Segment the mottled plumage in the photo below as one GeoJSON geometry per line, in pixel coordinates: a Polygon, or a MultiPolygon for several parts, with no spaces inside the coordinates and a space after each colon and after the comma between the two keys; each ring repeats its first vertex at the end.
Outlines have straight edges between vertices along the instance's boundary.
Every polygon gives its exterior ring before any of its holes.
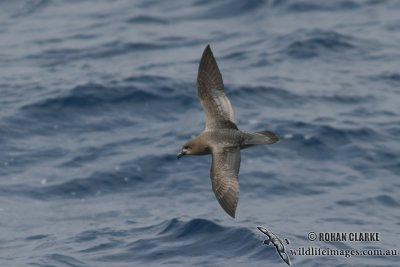
{"type": "MultiPolygon", "coordinates": [[[[268,236],[268,239],[263,242],[263,243],[267,245],[271,245],[275,246],[276,250],[278,254],[282,259],[282,260],[290,266],[290,260],[287,253],[286,254],[285,248],[282,241],[273,233],[262,227],[257,227],[261,232],[268,236]]],[[[285,239],[287,243],[288,244],[289,244],[287,239],[285,239]]]]}
{"type": "Polygon", "coordinates": [[[207,46],[202,56],[199,66],[197,81],[198,95],[205,114],[205,129],[201,134],[185,143],[177,157],[179,158],[185,155],[197,155],[212,154],[212,164],[210,173],[213,191],[222,208],[231,216],[235,218],[235,213],[239,197],[239,190],[238,177],[240,165],[240,150],[258,144],[272,144],[279,140],[273,133],[268,131],[253,133],[240,131],[236,125],[235,122],[233,109],[229,100],[225,94],[222,77],[212,52],[209,46],[207,46]]]}

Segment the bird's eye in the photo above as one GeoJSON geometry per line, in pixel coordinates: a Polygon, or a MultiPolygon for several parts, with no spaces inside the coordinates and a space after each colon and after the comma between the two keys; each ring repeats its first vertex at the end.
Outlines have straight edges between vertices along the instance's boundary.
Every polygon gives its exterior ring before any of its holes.
{"type": "Polygon", "coordinates": [[[189,146],[185,145],[187,146],[182,147],[185,149],[189,149],[189,146]]]}

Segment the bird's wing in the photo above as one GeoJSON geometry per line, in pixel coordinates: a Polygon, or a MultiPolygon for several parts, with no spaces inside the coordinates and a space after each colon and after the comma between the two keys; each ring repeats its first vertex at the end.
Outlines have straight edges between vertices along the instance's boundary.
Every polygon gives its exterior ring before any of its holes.
{"type": "Polygon", "coordinates": [[[224,148],[216,149],[212,151],[212,159],[211,174],[212,188],[217,199],[221,206],[228,214],[234,218],[237,205],[239,197],[239,188],[238,177],[240,165],[240,147],[226,147],[224,148]]]}
{"type": "Polygon", "coordinates": [[[235,122],[233,109],[229,100],[225,94],[222,76],[220,72],[215,59],[209,45],[208,45],[204,51],[200,61],[197,80],[198,95],[205,113],[206,129],[225,128],[232,128],[237,129],[235,122]]]}
{"type": "Polygon", "coordinates": [[[288,264],[290,267],[291,263],[290,265],[290,260],[286,252],[281,252],[283,253],[278,252],[278,253],[284,262],[288,264]]]}
{"type": "Polygon", "coordinates": [[[268,235],[268,237],[270,237],[269,234],[268,230],[263,227],[258,226],[257,228],[263,233],[266,235],[268,235]]]}

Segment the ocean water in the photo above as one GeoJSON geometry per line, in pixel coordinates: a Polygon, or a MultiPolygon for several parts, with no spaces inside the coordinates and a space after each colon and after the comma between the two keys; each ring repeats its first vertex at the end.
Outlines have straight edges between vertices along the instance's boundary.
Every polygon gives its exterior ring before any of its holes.
{"type": "MultiPolygon", "coordinates": [[[[262,244],[265,237],[255,226],[262,226],[290,241],[285,250],[313,247],[329,249],[399,249],[400,233],[400,1],[356,0],[319,1],[301,0],[200,1],[122,0],[109,1],[5,0],[0,4],[0,266],[286,266],[273,247],[262,244]],[[211,157],[185,157],[176,161],[176,154],[184,142],[201,131],[204,126],[202,109],[197,98],[195,81],[199,59],[207,43],[211,45],[224,79],[226,92],[234,108],[239,129],[250,131],[271,130],[281,137],[280,143],[243,150],[239,181],[241,190],[236,219],[232,219],[221,209],[212,192],[209,174],[211,157]],[[328,242],[307,240],[308,232],[377,232],[381,236],[379,242],[328,242]]],[[[399,266],[399,256],[295,256],[288,253],[293,266],[399,266]]]]}

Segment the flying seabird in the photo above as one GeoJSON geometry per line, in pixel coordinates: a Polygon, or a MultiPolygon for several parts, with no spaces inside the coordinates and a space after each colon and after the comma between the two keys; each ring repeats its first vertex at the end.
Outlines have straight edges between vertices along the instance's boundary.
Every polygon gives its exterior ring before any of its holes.
{"type": "Polygon", "coordinates": [[[279,140],[275,134],[269,131],[255,132],[246,132],[239,130],[235,123],[234,114],[231,104],[224,91],[224,87],[222,77],[213,54],[209,45],[205,49],[201,58],[198,71],[197,82],[198,95],[205,114],[205,129],[199,135],[185,143],[182,147],[181,151],[177,156],[178,159],[185,155],[201,155],[212,154],[211,175],[212,188],[217,199],[221,206],[228,214],[234,218],[239,196],[239,190],[238,177],[240,165],[240,150],[249,147],[260,144],[273,144],[279,140]]]}
{"type": "MultiPolygon", "coordinates": [[[[268,239],[263,242],[264,244],[269,245],[274,245],[278,254],[282,259],[282,260],[290,266],[290,261],[288,255],[285,250],[285,248],[281,240],[273,233],[262,227],[257,227],[261,232],[268,236],[268,239]]],[[[289,242],[286,238],[285,240],[288,245],[289,243],[289,242]]]]}

